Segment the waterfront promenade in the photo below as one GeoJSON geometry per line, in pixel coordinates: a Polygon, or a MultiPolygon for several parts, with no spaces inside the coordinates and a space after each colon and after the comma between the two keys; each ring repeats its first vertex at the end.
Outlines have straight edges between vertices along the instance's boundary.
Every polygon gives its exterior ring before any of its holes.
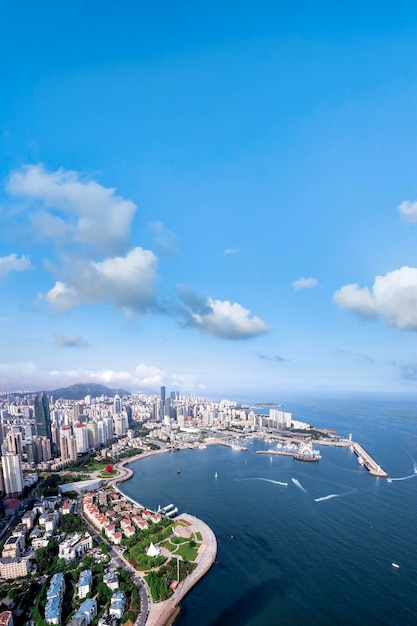
{"type": "MultiPolygon", "coordinates": [[[[171,598],[162,602],[155,603],[148,592],[149,606],[149,612],[145,621],[140,613],[136,624],[146,623],[146,626],[167,626],[173,622],[180,610],[180,602],[190,590],[207,572],[215,562],[217,551],[217,541],[214,533],[208,525],[196,517],[184,513],[174,520],[183,523],[189,535],[200,533],[202,539],[195,562],[197,566],[191,574],[178,584],[171,598]]],[[[168,451],[164,449],[146,452],[120,461],[114,467],[120,474],[106,481],[107,485],[113,485],[117,490],[120,483],[130,479],[134,473],[127,465],[143,458],[157,454],[161,454],[168,451]]],[[[136,572],[145,586],[144,572],[136,572]]]]}

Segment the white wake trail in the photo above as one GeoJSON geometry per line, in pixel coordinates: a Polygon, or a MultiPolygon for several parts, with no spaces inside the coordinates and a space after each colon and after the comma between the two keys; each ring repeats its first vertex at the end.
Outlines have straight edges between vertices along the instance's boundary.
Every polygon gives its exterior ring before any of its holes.
{"type": "Polygon", "coordinates": [[[341,497],[341,495],[339,494],[331,494],[326,496],[318,498],[315,498],[314,501],[317,502],[328,500],[334,498],[341,497]]]}
{"type": "Polygon", "coordinates": [[[402,477],[392,478],[387,478],[387,482],[400,481],[408,480],[409,479],[415,478],[417,477],[417,473],[413,473],[413,474],[402,477]]]}
{"type": "Polygon", "coordinates": [[[276,484],[282,486],[288,486],[288,483],[270,479],[265,478],[261,477],[253,477],[249,478],[239,479],[234,479],[240,481],[259,480],[272,483],[272,484],[276,484]]]}

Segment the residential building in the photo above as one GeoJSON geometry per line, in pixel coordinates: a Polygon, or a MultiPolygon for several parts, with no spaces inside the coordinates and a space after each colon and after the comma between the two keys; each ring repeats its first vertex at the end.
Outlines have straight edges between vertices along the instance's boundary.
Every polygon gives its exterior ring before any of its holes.
{"type": "Polygon", "coordinates": [[[92,571],[88,569],[81,572],[78,583],[78,598],[85,598],[91,592],[92,586],[92,571]]]}

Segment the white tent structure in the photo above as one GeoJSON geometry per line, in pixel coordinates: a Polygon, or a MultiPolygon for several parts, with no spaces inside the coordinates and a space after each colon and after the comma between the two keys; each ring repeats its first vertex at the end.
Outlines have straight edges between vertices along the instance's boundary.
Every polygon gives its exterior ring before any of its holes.
{"type": "Polygon", "coordinates": [[[160,555],[161,550],[160,549],[159,547],[156,547],[152,542],[149,547],[147,552],[147,556],[155,557],[156,556],[160,555]]]}

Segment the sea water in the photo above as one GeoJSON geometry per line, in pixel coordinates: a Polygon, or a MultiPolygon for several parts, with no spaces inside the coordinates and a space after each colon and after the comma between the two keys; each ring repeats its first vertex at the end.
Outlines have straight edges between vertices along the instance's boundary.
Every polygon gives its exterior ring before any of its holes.
{"type": "Polygon", "coordinates": [[[152,510],[173,502],[181,512],[187,512],[201,518],[213,529],[218,541],[217,562],[184,599],[176,626],[210,626],[237,625],[266,626],[275,624],[312,625],[404,625],[417,623],[417,401],[409,396],[303,400],[294,399],[283,405],[294,417],[324,428],[332,428],[345,437],[351,433],[389,474],[392,482],[371,476],[348,448],[320,447],[322,458],[319,463],[303,463],[288,457],[255,453],[274,445],[253,440],[245,453],[217,445],[147,457],[133,464],[134,477],[122,485],[123,491],[152,510]]]}

